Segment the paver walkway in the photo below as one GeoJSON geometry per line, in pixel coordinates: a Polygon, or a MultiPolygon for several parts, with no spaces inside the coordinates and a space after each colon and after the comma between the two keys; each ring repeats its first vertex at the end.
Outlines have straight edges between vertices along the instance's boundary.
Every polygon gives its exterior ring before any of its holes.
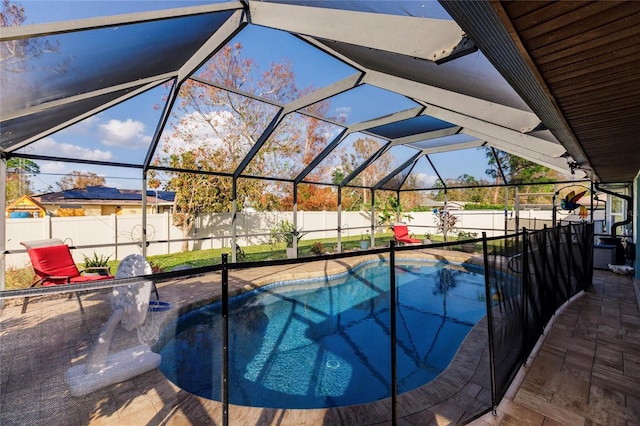
{"type": "Polygon", "coordinates": [[[499,406],[496,417],[489,413],[471,424],[475,426],[495,425],[640,425],[640,297],[637,286],[630,277],[617,275],[607,271],[594,271],[593,286],[581,296],[567,305],[555,318],[540,349],[531,356],[527,366],[522,371],[499,406]]]}

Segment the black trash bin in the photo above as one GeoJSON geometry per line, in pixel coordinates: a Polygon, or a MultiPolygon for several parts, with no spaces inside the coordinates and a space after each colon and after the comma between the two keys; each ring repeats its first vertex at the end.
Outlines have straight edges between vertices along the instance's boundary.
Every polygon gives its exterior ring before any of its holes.
{"type": "Polygon", "coordinates": [[[616,247],[616,251],[615,262],[616,265],[624,265],[626,261],[625,253],[625,249],[622,243],[622,239],[620,237],[604,236],[599,237],[600,244],[605,245],[612,245],[616,247]]]}

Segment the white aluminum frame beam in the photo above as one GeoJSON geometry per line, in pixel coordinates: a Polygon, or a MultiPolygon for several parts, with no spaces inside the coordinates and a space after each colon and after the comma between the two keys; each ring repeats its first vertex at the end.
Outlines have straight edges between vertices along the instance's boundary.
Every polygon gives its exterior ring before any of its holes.
{"type": "Polygon", "coordinates": [[[150,21],[216,12],[220,12],[228,10],[243,9],[242,3],[238,1],[224,3],[217,3],[200,6],[187,7],[107,16],[50,23],[19,26],[15,27],[3,27],[0,36],[0,42],[5,41],[38,37],[92,29],[122,25],[139,23],[150,21]]]}
{"type": "MultiPolygon", "coordinates": [[[[436,105],[442,108],[457,112],[464,115],[475,117],[485,122],[508,128],[519,132],[523,132],[536,127],[540,124],[540,120],[534,113],[461,94],[454,91],[440,88],[375,71],[367,71],[363,79],[363,83],[371,84],[409,97],[425,105],[436,105]]],[[[460,124],[453,121],[452,124],[460,124]]]]}
{"type": "Polygon", "coordinates": [[[369,129],[403,120],[413,118],[421,114],[425,108],[421,106],[416,107],[401,111],[382,117],[357,123],[356,123],[348,127],[348,134],[353,133],[362,132],[369,129]]]}
{"type": "Polygon", "coordinates": [[[422,154],[434,154],[455,151],[476,148],[484,146],[486,142],[482,140],[477,140],[473,141],[456,143],[453,143],[438,145],[426,148],[422,148],[422,154]]]}
{"type": "Polygon", "coordinates": [[[507,141],[502,139],[466,128],[463,133],[483,139],[491,146],[520,157],[566,174],[571,173],[566,159],[561,157],[552,157],[532,150],[527,148],[527,135],[520,135],[524,138],[518,141],[511,139],[507,141]]]}
{"type": "Polygon", "coordinates": [[[468,134],[485,140],[484,135],[516,145],[525,150],[552,158],[556,158],[564,154],[565,150],[563,146],[557,143],[552,142],[506,128],[487,123],[473,116],[466,116],[457,112],[444,109],[434,105],[429,105],[426,112],[428,115],[440,118],[446,121],[453,122],[463,127],[462,133],[468,134]]]}
{"type": "Polygon", "coordinates": [[[462,127],[458,126],[453,127],[417,134],[395,139],[390,143],[393,145],[409,145],[414,143],[421,142],[433,139],[436,139],[457,134],[462,131],[462,127]]]}
{"type": "Polygon", "coordinates": [[[304,96],[286,104],[283,111],[284,115],[304,108],[323,100],[341,93],[353,88],[357,86],[362,76],[359,72],[327,86],[318,89],[304,96]]]}
{"type": "MultiPolygon", "coordinates": [[[[149,77],[113,86],[106,87],[101,89],[47,102],[6,114],[2,114],[2,121],[9,120],[34,114],[53,108],[96,97],[106,94],[144,85],[148,89],[150,84],[152,86],[171,79],[175,77],[176,72],[171,72],[163,74],[149,77]]],[[[119,101],[133,97],[129,92],[126,96],[122,96],[119,101]]],[[[138,94],[140,92],[137,91],[132,93],[138,94]]]]}
{"type": "Polygon", "coordinates": [[[433,61],[446,52],[451,51],[463,41],[464,33],[455,21],[382,14],[315,7],[251,1],[249,5],[251,23],[287,31],[292,33],[333,40],[433,61]]]}
{"type": "MultiPolygon", "coordinates": [[[[9,152],[13,152],[29,144],[83,120],[89,117],[136,96],[161,84],[170,80],[175,77],[175,73],[169,73],[159,76],[157,76],[120,85],[108,87],[103,89],[42,104],[24,110],[18,111],[14,115],[18,117],[44,111],[47,109],[56,107],[74,102],[88,99],[116,91],[118,91],[143,84],[145,85],[109,102],[102,104],[98,107],[86,112],[56,126],[51,128],[44,132],[27,139],[17,144],[13,144],[4,151],[9,152]]],[[[3,121],[14,117],[2,117],[3,121]]]]}
{"type": "Polygon", "coordinates": [[[246,24],[246,17],[243,10],[238,10],[232,14],[186,63],[180,69],[177,76],[180,84],[184,81],[205,62],[208,58],[212,56],[238,31],[246,24]]]}
{"type": "Polygon", "coordinates": [[[377,72],[367,72],[363,81],[411,97],[428,108],[422,113],[463,127],[463,132],[487,141],[492,145],[495,141],[504,150],[529,160],[566,173],[568,168],[565,160],[559,157],[565,152],[565,148],[558,143],[552,142],[522,133],[538,124],[540,120],[535,114],[434,87],[377,72]],[[505,144],[510,147],[510,151],[504,148],[505,144]]]}

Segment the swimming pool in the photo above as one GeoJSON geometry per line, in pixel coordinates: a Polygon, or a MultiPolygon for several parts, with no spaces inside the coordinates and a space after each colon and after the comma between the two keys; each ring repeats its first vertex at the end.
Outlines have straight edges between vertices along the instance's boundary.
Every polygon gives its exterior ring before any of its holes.
{"type": "MultiPolygon", "coordinates": [[[[350,405],[374,401],[390,396],[391,384],[390,353],[389,264],[376,262],[362,265],[335,279],[276,283],[230,300],[229,327],[229,402],[240,405],[277,408],[317,408],[350,405]]],[[[486,313],[484,277],[477,267],[423,261],[396,265],[397,303],[397,366],[398,392],[405,392],[429,382],[447,367],[467,333],[486,313]]],[[[160,368],[167,378],[185,390],[205,398],[221,400],[221,307],[217,302],[184,315],[177,321],[175,336],[161,348],[162,362],[160,368]]]]}

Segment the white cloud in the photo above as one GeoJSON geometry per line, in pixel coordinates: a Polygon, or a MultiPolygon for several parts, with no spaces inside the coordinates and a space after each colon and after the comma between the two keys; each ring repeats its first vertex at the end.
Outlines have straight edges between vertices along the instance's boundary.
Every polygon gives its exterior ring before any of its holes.
{"type": "Polygon", "coordinates": [[[114,158],[111,152],[97,149],[90,149],[67,143],[58,143],[52,137],[47,137],[33,144],[29,148],[29,152],[38,155],[51,156],[52,154],[63,158],[70,158],[87,160],[110,161],[114,158]]]}
{"type": "Polygon", "coordinates": [[[41,173],[50,174],[55,174],[66,173],[67,169],[67,163],[50,161],[49,162],[41,163],[39,166],[41,173]]]}
{"type": "Polygon", "coordinates": [[[350,111],[351,113],[352,108],[350,107],[339,107],[337,108],[336,109],[336,113],[338,117],[336,118],[340,119],[344,119],[346,121],[348,118],[350,111]]]}
{"type": "MultiPolygon", "coordinates": [[[[164,134],[162,140],[165,147],[170,147],[169,152],[174,152],[180,149],[186,149],[190,144],[197,145],[205,143],[209,145],[218,146],[223,142],[213,130],[209,124],[205,122],[202,116],[198,114],[186,114],[181,117],[180,123],[181,133],[188,136],[192,142],[188,142],[179,134],[174,134],[171,126],[167,126],[164,134]]],[[[232,114],[227,112],[216,113],[216,117],[211,120],[223,128],[225,121],[232,119],[232,114]]]]}
{"type": "Polygon", "coordinates": [[[144,134],[145,126],[142,122],[130,119],[124,121],[113,119],[106,123],[98,125],[102,144],[109,146],[121,147],[135,149],[148,147],[152,138],[144,134]]]}
{"type": "Polygon", "coordinates": [[[437,180],[437,176],[433,175],[434,176],[424,173],[417,173],[416,176],[417,183],[418,187],[422,187],[433,186],[437,180]]]}
{"type": "Polygon", "coordinates": [[[49,161],[47,162],[37,162],[39,167],[40,173],[33,176],[32,181],[32,186],[36,194],[37,193],[43,193],[57,190],[56,183],[59,179],[60,175],[68,173],[68,169],[69,163],[66,163],[54,161],[49,161]]]}

